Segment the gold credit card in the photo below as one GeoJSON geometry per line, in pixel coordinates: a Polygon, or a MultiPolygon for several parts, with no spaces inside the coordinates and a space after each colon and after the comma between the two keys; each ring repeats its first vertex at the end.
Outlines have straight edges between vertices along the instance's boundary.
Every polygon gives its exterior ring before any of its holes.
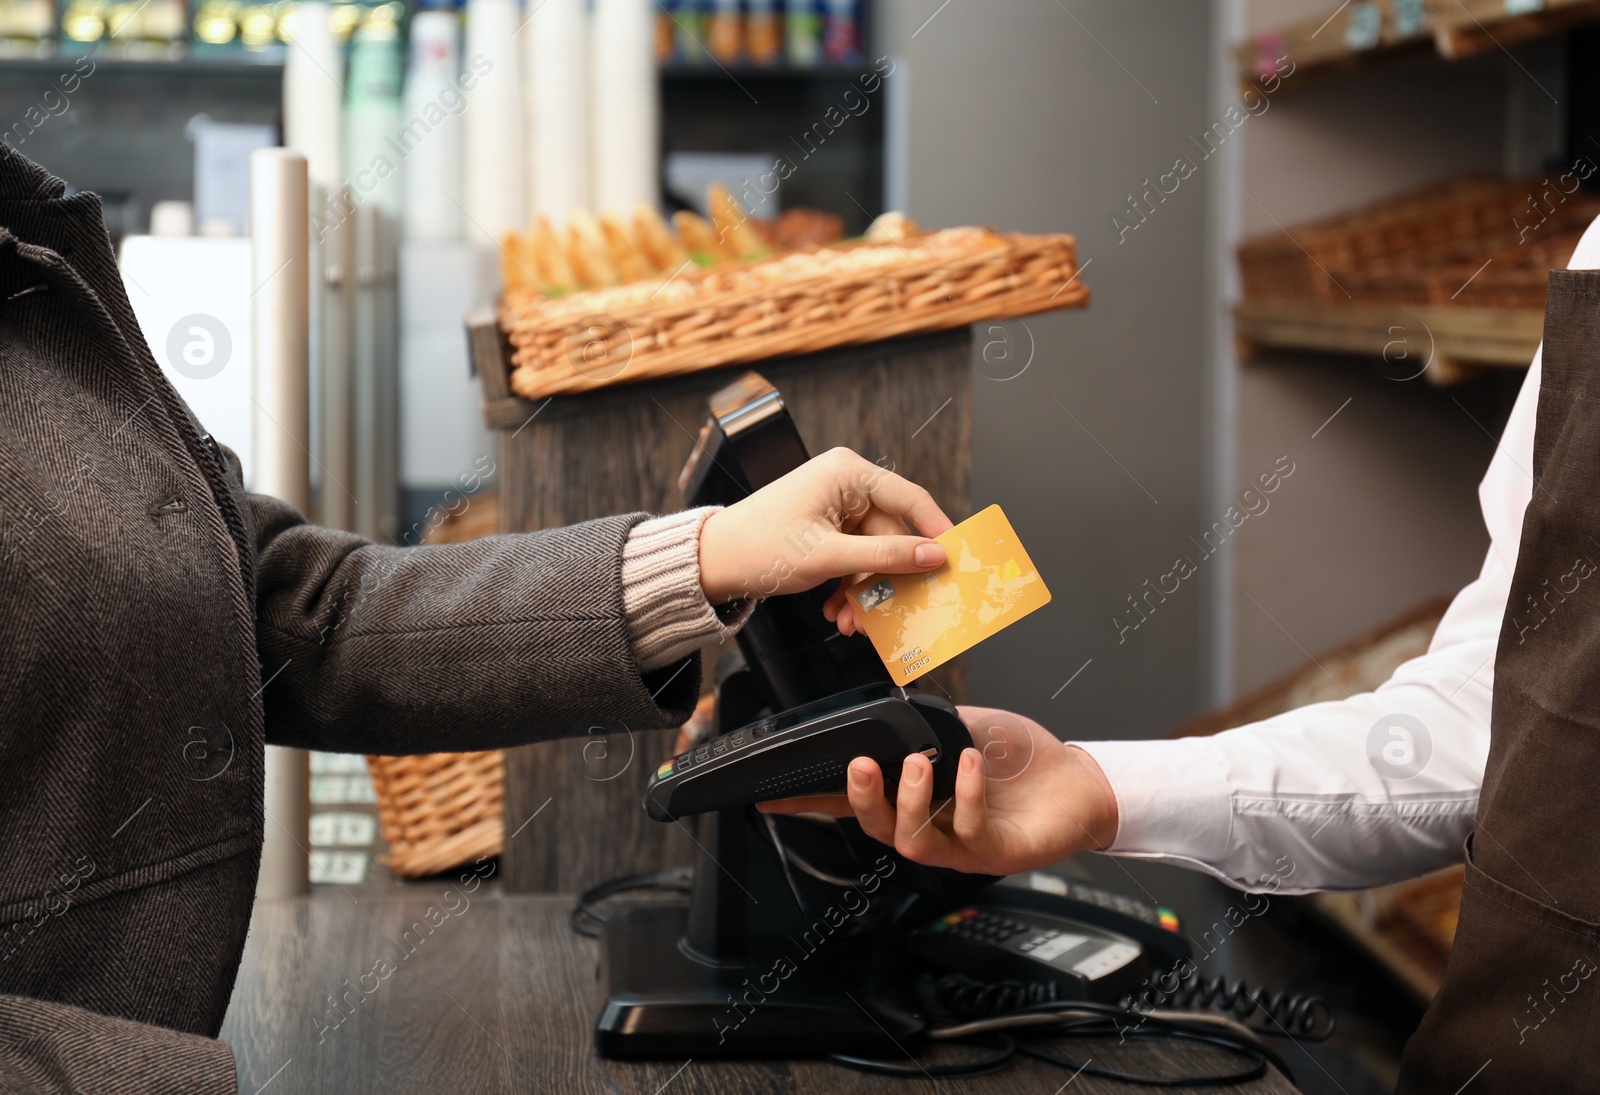
{"type": "Polygon", "coordinates": [[[1049,592],[998,504],[992,505],[936,538],[947,550],[947,562],[936,571],[912,575],[876,575],[852,587],[847,594],[858,620],[897,684],[907,683],[938,667],[1051,601],[1049,592]]]}

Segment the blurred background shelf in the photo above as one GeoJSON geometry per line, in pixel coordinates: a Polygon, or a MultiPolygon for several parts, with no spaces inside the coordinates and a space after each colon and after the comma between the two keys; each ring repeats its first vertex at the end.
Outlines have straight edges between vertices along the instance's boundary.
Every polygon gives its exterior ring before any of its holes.
{"type": "Polygon", "coordinates": [[[1294,75],[1280,86],[1297,91],[1328,78],[1367,72],[1401,58],[1436,58],[1455,62],[1557,34],[1600,20],[1600,0],[1363,0],[1352,0],[1304,18],[1285,21],[1257,31],[1233,49],[1242,87],[1277,91],[1272,75],[1292,63],[1294,75]]]}
{"type": "Polygon", "coordinates": [[[57,54],[44,57],[0,57],[0,77],[24,77],[51,76],[64,71],[71,71],[78,58],[85,57],[94,64],[93,74],[176,76],[203,78],[239,75],[282,80],[283,54],[255,54],[242,52],[223,56],[189,55],[166,58],[140,58],[99,54],[88,50],[79,53],[68,48],[57,54]]]}
{"type": "MultiPolygon", "coordinates": [[[[243,72],[281,75],[284,64],[283,50],[257,52],[243,51],[209,54],[187,54],[169,57],[136,57],[96,52],[91,45],[79,51],[70,43],[45,56],[0,56],[0,71],[7,75],[53,74],[83,56],[94,62],[95,72],[140,72],[154,74],[176,74],[203,77],[243,72]]],[[[869,66],[839,65],[800,66],[784,65],[765,67],[742,64],[722,66],[708,60],[703,66],[676,62],[659,66],[659,76],[666,81],[696,81],[849,82],[874,71],[869,66]]]]}
{"type": "Polygon", "coordinates": [[[1385,361],[1392,373],[1415,376],[1420,369],[1431,383],[1445,385],[1462,381],[1477,367],[1527,367],[1542,335],[1543,311],[1465,307],[1350,304],[1290,301],[1245,301],[1234,307],[1234,328],[1242,359],[1250,359],[1266,348],[1375,356],[1385,361]]]}
{"type": "Polygon", "coordinates": [[[1451,59],[1460,59],[1541,37],[1562,32],[1600,19],[1600,0],[1539,0],[1534,4],[1505,0],[1429,0],[1428,8],[1434,21],[1434,43],[1439,55],[1451,59]]]}
{"type": "Polygon", "coordinates": [[[841,65],[797,66],[789,65],[761,66],[742,64],[722,65],[708,59],[704,64],[672,62],[660,66],[659,71],[664,79],[687,79],[792,80],[807,81],[852,80],[872,71],[869,66],[841,65]]]}

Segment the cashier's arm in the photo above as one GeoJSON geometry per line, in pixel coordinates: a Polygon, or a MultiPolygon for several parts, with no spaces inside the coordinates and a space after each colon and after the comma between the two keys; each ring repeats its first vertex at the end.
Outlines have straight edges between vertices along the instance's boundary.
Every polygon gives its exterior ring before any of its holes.
{"type": "Polygon", "coordinates": [[[1004,875],[1053,863],[1081,851],[1107,849],[1118,829],[1117,797],[1097,763],[1084,750],[1063,743],[1035,721],[1010,712],[967,706],[959,709],[978,747],[963,750],[952,800],[935,804],[932,799],[932,764],[920,753],[905,758],[895,803],[888,802],[879,765],[868,757],[855,758],[848,771],[848,796],[817,796],[763,804],[761,810],[776,813],[819,813],[856,817],[867,834],[916,862],[974,873],[1004,875]]]}

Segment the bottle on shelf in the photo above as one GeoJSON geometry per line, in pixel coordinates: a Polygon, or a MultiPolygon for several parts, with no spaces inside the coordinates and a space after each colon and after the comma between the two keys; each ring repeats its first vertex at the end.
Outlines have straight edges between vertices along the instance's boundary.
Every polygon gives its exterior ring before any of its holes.
{"type": "Polygon", "coordinates": [[[707,14],[706,0],[667,0],[665,7],[674,23],[675,39],[673,54],[675,60],[680,64],[693,65],[705,64],[709,56],[706,43],[707,27],[707,14]]]}
{"type": "Polygon", "coordinates": [[[783,35],[777,0],[747,0],[747,11],[745,27],[745,53],[749,64],[764,67],[775,65],[781,60],[783,51],[783,35]]]}
{"type": "Polygon", "coordinates": [[[740,64],[744,58],[744,23],[739,0],[713,0],[706,28],[706,45],[712,56],[722,65],[740,64]]]}
{"type": "Polygon", "coordinates": [[[657,3],[655,14],[654,56],[658,65],[667,65],[675,60],[677,26],[673,16],[672,5],[666,2],[657,3]]]}
{"type": "Polygon", "coordinates": [[[805,68],[817,66],[821,60],[821,19],[816,0],[787,0],[785,8],[785,52],[788,63],[794,67],[805,68]]]}
{"type": "Polygon", "coordinates": [[[822,43],[822,56],[827,63],[835,65],[857,65],[862,59],[859,24],[859,0],[826,0],[827,13],[822,43]]]}

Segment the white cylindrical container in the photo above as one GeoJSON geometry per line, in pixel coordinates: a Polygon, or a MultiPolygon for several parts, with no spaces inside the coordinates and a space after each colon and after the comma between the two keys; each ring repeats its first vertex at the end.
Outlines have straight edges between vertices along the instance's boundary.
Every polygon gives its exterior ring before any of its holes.
{"type": "MultiPolygon", "coordinates": [[[[287,148],[258,149],[250,157],[251,323],[254,416],[251,489],[280,498],[306,512],[311,499],[310,456],[309,302],[311,286],[307,158],[287,148]]],[[[265,776],[265,839],[256,896],[273,899],[309,893],[309,766],[305,751],[268,747],[265,776]]],[[[271,673],[282,667],[270,666],[263,673],[271,673]]]]}
{"type": "Polygon", "coordinates": [[[468,0],[462,83],[468,86],[469,106],[463,115],[463,205],[467,238],[498,247],[505,232],[523,229],[526,212],[524,178],[522,100],[516,42],[519,14],[515,0],[468,0]]]}
{"type": "Polygon", "coordinates": [[[305,157],[311,182],[331,192],[342,180],[341,118],[343,102],[341,53],[329,21],[329,5],[323,0],[306,0],[298,5],[286,29],[292,39],[285,56],[283,88],[284,144],[305,157]]]}
{"type": "Polygon", "coordinates": [[[528,221],[544,215],[559,225],[574,207],[587,207],[591,204],[588,96],[588,21],[583,0],[542,0],[521,33],[524,62],[525,107],[529,137],[528,176],[532,181],[528,221]]]}
{"type": "Polygon", "coordinates": [[[405,236],[412,240],[443,242],[459,240],[462,234],[462,215],[457,203],[462,200],[462,118],[471,96],[460,88],[461,60],[459,21],[454,10],[423,9],[413,15],[410,32],[410,63],[405,86],[405,124],[401,138],[407,150],[405,170],[405,236]]]}
{"type": "Polygon", "coordinates": [[[653,46],[653,7],[648,0],[595,0],[591,33],[591,206],[601,212],[628,213],[641,204],[659,205],[659,95],[653,46]]]}
{"type": "Polygon", "coordinates": [[[398,26],[393,19],[394,4],[375,8],[355,33],[348,67],[345,130],[345,176],[358,202],[373,204],[392,218],[401,216],[404,193],[402,175],[408,165],[408,142],[402,130],[402,85],[403,55],[398,26]]]}

